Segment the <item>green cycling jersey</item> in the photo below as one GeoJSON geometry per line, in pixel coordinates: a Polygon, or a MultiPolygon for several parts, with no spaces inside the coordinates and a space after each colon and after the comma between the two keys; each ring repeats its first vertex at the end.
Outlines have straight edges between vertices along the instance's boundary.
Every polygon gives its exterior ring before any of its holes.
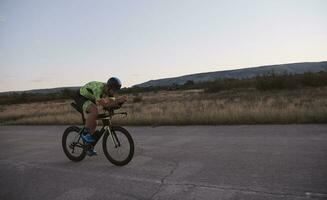
{"type": "Polygon", "coordinates": [[[105,95],[104,91],[105,83],[100,82],[96,81],[94,81],[87,83],[87,84],[80,88],[80,94],[95,103],[97,101],[104,97],[105,95]]]}

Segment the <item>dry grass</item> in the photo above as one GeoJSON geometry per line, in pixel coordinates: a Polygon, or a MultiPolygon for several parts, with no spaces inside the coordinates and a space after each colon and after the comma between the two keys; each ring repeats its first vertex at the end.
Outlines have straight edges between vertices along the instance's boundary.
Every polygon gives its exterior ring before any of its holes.
{"type": "MultiPolygon", "coordinates": [[[[225,91],[211,94],[205,93],[201,90],[149,92],[137,95],[142,97],[142,101],[133,103],[133,95],[129,96],[130,101],[121,109],[128,112],[128,117],[117,117],[115,120],[116,123],[127,125],[178,125],[201,124],[257,124],[280,123],[327,123],[327,88],[309,88],[290,91],[280,91],[260,92],[256,90],[243,90],[225,91]]],[[[0,107],[0,120],[1,124],[73,124],[82,123],[78,113],[70,107],[70,101],[54,101],[52,102],[24,104],[4,106],[0,107]]]]}
{"type": "Polygon", "coordinates": [[[54,101],[52,102],[36,103],[22,104],[10,105],[1,107],[0,120],[1,124],[62,124],[79,123],[80,117],[78,113],[71,108],[69,101],[54,101]]]}

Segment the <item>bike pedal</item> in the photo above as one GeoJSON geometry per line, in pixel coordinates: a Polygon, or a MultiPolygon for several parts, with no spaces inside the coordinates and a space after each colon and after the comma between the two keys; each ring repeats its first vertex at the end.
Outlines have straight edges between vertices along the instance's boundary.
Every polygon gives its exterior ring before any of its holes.
{"type": "Polygon", "coordinates": [[[94,146],[90,144],[87,144],[86,146],[86,150],[90,150],[94,149],[94,146]]]}

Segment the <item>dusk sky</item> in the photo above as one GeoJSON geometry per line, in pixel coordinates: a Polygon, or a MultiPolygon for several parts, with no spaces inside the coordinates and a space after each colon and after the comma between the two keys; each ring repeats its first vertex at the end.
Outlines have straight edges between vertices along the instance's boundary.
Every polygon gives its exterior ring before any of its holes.
{"type": "Polygon", "coordinates": [[[96,80],[106,82],[110,76],[117,76],[122,80],[123,86],[127,87],[150,80],[202,72],[216,71],[283,63],[327,61],[327,0],[194,0],[118,0],[114,1],[88,0],[21,0],[0,0],[0,65],[1,71],[0,92],[22,90],[72,86],[80,86],[90,81],[96,80]]]}

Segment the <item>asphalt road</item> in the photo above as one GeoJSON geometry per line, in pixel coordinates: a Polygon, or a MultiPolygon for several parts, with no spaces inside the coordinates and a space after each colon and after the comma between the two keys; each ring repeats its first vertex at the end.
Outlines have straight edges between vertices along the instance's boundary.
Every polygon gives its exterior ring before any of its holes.
{"type": "Polygon", "coordinates": [[[68,160],[63,153],[61,145],[61,136],[66,126],[18,126],[0,127],[0,200],[24,199],[42,200],[89,199],[179,199],[259,199],[327,199],[327,125],[257,125],[255,126],[191,126],[177,127],[173,126],[163,127],[126,127],[132,134],[136,144],[135,156],[129,165],[122,167],[117,167],[111,164],[103,154],[101,146],[97,146],[99,157],[88,157],[81,162],[75,163],[68,160]]]}

